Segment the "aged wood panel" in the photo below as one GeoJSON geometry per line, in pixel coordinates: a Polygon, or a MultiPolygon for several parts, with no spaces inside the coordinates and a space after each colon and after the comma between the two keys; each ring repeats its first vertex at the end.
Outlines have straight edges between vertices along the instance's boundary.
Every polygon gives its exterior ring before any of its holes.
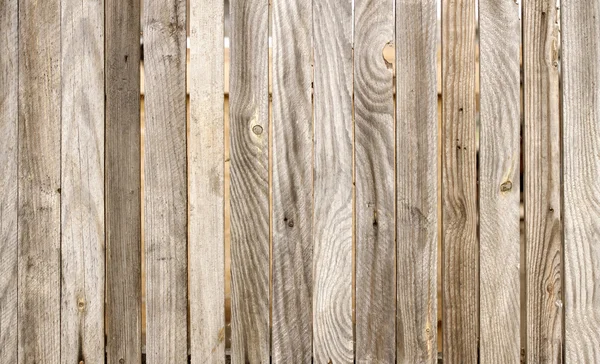
{"type": "Polygon", "coordinates": [[[186,2],[182,0],[144,3],[143,14],[145,91],[144,108],[145,121],[144,148],[144,239],[146,259],[146,305],[147,317],[146,340],[146,356],[149,363],[187,363],[187,217],[186,102],[186,2]]]}
{"type": "Polygon", "coordinates": [[[268,363],[270,359],[269,302],[269,249],[269,175],[268,136],[269,132],[268,67],[268,0],[236,0],[230,2],[231,42],[230,101],[231,211],[231,275],[232,297],[232,363],[268,363]]]}
{"type": "Polygon", "coordinates": [[[272,221],[273,237],[273,278],[272,355],[274,363],[312,363],[312,319],[313,193],[312,157],[313,149],[312,80],[312,1],[307,0],[277,1],[273,3],[273,91],[272,102],[273,124],[273,213],[272,221]]]}
{"type": "Polygon", "coordinates": [[[520,359],[520,283],[519,279],[520,259],[520,60],[520,33],[519,4],[512,0],[479,0],[480,38],[480,103],[480,155],[479,159],[480,193],[480,361],[484,363],[493,362],[518,363],[520,359]]]}
{"type": "Polygon", "coordinates": [[[564,203],[565,293],[565,358],[567,363],[600,363],[600,311],[600,252],[598,244],[600,240],[600,102],[600,41],[600,3],[596,1],[579,1],[564,1],[561,8],[562,14],[563,126],[563,162],[564,203]]]}
{"type": "Polygon", "coordinates": [[[435,363],[437,359],[437,295],[438,215],[438,126],[436,69],[437,19],[435,0],[396,0],[396,83],[397,107],[396,111],[397,125],[396,135],[397,235],[397,332],[396,347],[397,363],[435,363]]]}
{"type": "Polygon", "coordinates": [[[352,103],[353,84],[352,29],[352,1],[325,0],[313,2],[314,56],[314,234],[313,281],[313,354],[315,362],[351,363],[354,359],[352,313],[353,247],[353,200],[353,126],[352,103]]]}

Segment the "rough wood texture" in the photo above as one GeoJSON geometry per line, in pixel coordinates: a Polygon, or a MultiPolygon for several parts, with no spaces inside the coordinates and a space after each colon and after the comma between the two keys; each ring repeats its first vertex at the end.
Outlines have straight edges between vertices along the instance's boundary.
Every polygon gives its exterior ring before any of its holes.
{"type": "Polygon", "coordinates": [[[354,78],[355,156],[356,211],[356,362],[392,363],[395,359],[396,343],[395,314],[396,308],[395,285],[396,281],[395,252],[395,202],[394,149],[395,139],[394,130],[393,67],[383,56],[384,49],[394,43],[394,23],[393,2],[389,0],[355,0],[354,78]]]}
{"type": "Polygon", "coordinates": [[[62,0],[61,5],[62,93],[61,156],[61,260],[61,359],[61,363],[105,363],[104,335],[104,294],[105,290],[104,227],[104,32],[104,2],[100,0],[81,1],[71,0],[62,0]]]}
{"type": "Polygon", "coordinates": [[[443,118],[443,193],[442,197],[443,205],[443,325],[444,363],[477,363],[478,317],[479,302],[478,297],[478,264],[479,258],[477,228],[477,187],[475,121],[476,106],[475,98],[475,0],[449,0],[442,3],[442,72],[443,118]]]}
{"type": "Polygon", "coordinates": [[[561,232],[560,140],[558,60],[558,19],[554,0],[535,0],[524,3],[523,38],[524,84],[524,152],[525,174],[525,217],[527,286],[527,357],[529,363],[561,363],[563,354],[562,343],[561,232]]]}
{"type": "Polygon", "coordinates": [[[231,225],[232,345],[232,363],[268,363],[270,359],[269,302],[269,210],[268,133],[269,129],[268,70],[268,2],[264,0],[235,0],[230,3],[231,39],[230,98],[231,178],[231,225]]]}
{"type": "Polygon", "coordinates": [[[314,42],[314,140],[314,233],[313,282],[313,360],[318,363],[352,363],[354,359],[352,314],[353,246],[353,209],[352,194],[353,172],[353,121],[352,108],[353,76],[352,43],[352,0],[324,0],[313,2],[314,42]]]}
{"type": "Polygon", "coordinates": [[[438,125],[436,69],[437,21],[436,0],[396,0],[396,62],[397,128],[396,132],[397,214],[397,314],[396,363],[437,363],[437,277],[438,213],[437,205],[438,193],[438,125]]]}
{"type": "Polygon", "coordinates": [[[312,156],[313,150],[312,75],[312,1],[307,0],[277,1],[273,3],[273,213],[272,219],[273,239],[273,314],[272,319],[273,363],[312,363],[312,318],[313,196],[312,156]]]}
{"type": "Polygon", "coordinates": [[[60,286],[60,209],[61,109],[60,0],[20,0],[19,6],[19,110],[18,203],[19,207],[18,228],[18,332],[19,338],[18,363],[60,363],[60,286]]]}
{"type": "Polygon", "coordinates": [[[224,101],[223,91],[224,87],[223,41],[224,2],[216,0],[191,0],[190,5],[191,46],[190,53],[190,109],[191,115],[188,147],[190,159],[189,196],[190,211],[189,215],[190,283],[189,287],[190,313],[190,339],[192,364],[225,363],[224,272],[224,101]]]}
{"type": "Polygon", "coordinates": [[[187,223],[186,96],[186,2],[182,0],[169,0],[145,3],[143,11],[144,25],[145,119],[144,172],[144,237],[146,260],[146,307],[147,311],[146,356],[149,363],[188,363],[187,341],[187,223]]]}
{"type": "Polygon", "coordinates": [[[520,286],[519,276],[520,266],[520,85],[520,32],[519,5],[513,0],[480,0],[480,83],[481,87],[480,138],[480,202],[480,362],[485,363],[497,362],[508,363],[518,363],[520,359],[520,286]]]}
{"type": "Polygon", "coordinates": [[[600,252],[598,243],[600,239],[600,110],[600,41],[600,5],[599,1],[563,1],[561,9],[562,13],[563,127],[564,195],[565,223],[565,343],[566,363],[600,363],[600,280],[600,252]]]}

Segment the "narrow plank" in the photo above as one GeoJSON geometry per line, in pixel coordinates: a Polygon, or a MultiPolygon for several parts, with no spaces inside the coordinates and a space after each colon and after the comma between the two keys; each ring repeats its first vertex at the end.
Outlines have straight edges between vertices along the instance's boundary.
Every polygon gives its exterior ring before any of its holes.
{"type": "Polygon", "coordinates": [[[527,286],[527,361],[531,363],[562,363],[563,350],[562,345],[562,331],[561,232],[560,137],[558,51],[558,20],[555,2],[550,0],[536,0],[523,3],[524,128],[525,198],[525,217],[527,286]]]}
{"type": "Polygon", "coordinates": [[[61,138],[61,338],[61,363],[104,363],[105,357],[104,338],[104,294],[105,290],[104,225],[104,0],[93,0],[84,2],[72,0],[61,0],[61,73],[62,77],[61,138]]]}
{"type": "Polygon", "coordinates": [[[187,195],[186,104],[186,2],[182,0],[143,3],[143,17],[145,90],[144,107],[145,122],[144,141],[144,235],[146,270],[146,358],[149,363],[188,363],[187,336],[187,195]]]}
{"type": "Polygon", "coordinates": [[[354,361],[353,318],[353,196],[353,122],[352,107],[353,79],[352,34],[353,16],[352,1],[325,0],[313,2],[314,56],[314,233],[313,280],[313,356],[316,363],[350,363],[354,361]]]}
{"type": "Polygon", "coordinates": [[[520,362],[520,282],[519,278],[520,256],[520,48],[520,32],[519,5],[513,0],[480,0],[479,18],[480,22],[480,111],[480,155],[479,159],[480,189],[480,360],[483,363],[492,362],[515,363],[520,362]]]}
{"type": "Polygon", "coordinates": [[[42,362],[52,364],[60,362],[60,271],[61,267],[60,248],[60,225],[61,95],[60,0],[20,0],[19,5],[19,107],[18,206],[19,210],[18,225],[18,332],[19,338],[18,363],[42,362]]]}
{"type": "Polygon", "coordinates": [[[397,363],[437,363],[437,307],[438,205],[438,107],[436,74],[437,40],[437,13],[435,0],[396,0],[396,66],[397,124],[396,129],[397,241],[397,336],[396,341],[397,363]]]}
{"type": "Polygon", "coordinates": [[[190,5],[190,43],[190,109],[191,115],[188,147],[189,155],[189,216],[190,282],[189,286],[190,314],[190,329],[191,361],[196,364],[210,363],[225,364],[224,269],[224,88],[224,40],[224,1],[208,0],[191,0],[190,5]]]}
{"type": "Polygon", "coordinates": [[[272,102],[273,124],[273,212],[272,220],[273,238],[273,273],[272,354],[274,363],[312,363],[312,310],[313,198],[312,154],[313,150],[312,79],[312,1],[307,0],[277,1],[273,3],[273,91],[272,102]]]}
{"type": "Polygon", "coordinates": [[[600,128],[600,68],[600,1],[578,1],[562,2],[562,24],[563,135],[563,162],[564,203],[565,291],[565,361],[569,363],[600,363],[600,289],[598,278],[600,274],[600,251],[597,246],[600,239],[600,128]]]}
{"type": "Polygon", "coordinates": [[[443,323],[444,363],[477,363],[478,315],[478,266],[479,258],[477,228],[477,182],[476,159],[475,49],[475,0],[450,0],[442,3],[442,50],[443,166],[442,170],[443,202],[443,323]]]}

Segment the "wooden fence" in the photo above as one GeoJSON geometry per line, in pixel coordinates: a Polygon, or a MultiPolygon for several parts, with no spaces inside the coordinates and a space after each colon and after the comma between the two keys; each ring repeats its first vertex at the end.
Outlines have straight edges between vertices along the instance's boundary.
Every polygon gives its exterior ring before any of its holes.
{"type": "Polygon", "coordinates": [[[436,363],[439,354],[445,363],[600,363],[600,0],[564,0],[560,9],[551,0],[477,0],[339,0],[230,0],[228,7],[220,0],[122,0],[0,0],[0,363],[225,363],[436,363]],[[226,330],[225,291],[231,281],[231,332],[226,330]],[[223,35],[227,30],[230,53],[226,52],[223,35]],[[436,71],[437,57],[441,58],[441,78],[436,71]]]}

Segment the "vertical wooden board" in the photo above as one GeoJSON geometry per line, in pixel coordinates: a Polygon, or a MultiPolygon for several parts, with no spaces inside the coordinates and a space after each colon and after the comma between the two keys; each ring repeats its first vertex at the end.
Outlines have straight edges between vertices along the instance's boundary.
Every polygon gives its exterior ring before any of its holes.
{"type": "Polygon", "coordinates": [[[144,177],[144,236],[146,267],[146,305],[147,315],[146,338],[146,357],[149,363],[188,363],[187,338],[187,201],[186,98],[186,2],[182,0],[144,3],[143,17],[145,92],[144,177]]]}
{"type": "Polygon", "coordinates": [[[224,73],[224,39],[224,2],[215,0],[191,0],[190,5],[191,48],[190,69],[190,108],[191,116],[188,148],[189,152],[189,203],[190,207],[189,236],[190,282],[189,286],[190,314],[190,338],[192,363],[225,363],[224,274],[224,73]]]}
{"type": "Polygon", "coordinates": [[[61,142],[61,287],[61,363],[104,363],[105,356],[104,341],[104,276],[105,270],[104,245],[104,0],[79,1],[61,0],[61,73],[62,77],[61,142]]]}
{"type": "Polygon", "coordinates": [[[230,192],[231,230],[232,348],[232,363],[268,363],[270,359],[269,304],[269,184],[268,161],[269,104],[268,85],[268,0],[233,0],[229,3],[231,27],[230,31],[231,57],[230,80],[230,129],[231,183],[230,192]]]}
{"type": "Polygon", "coordinates": [[[19,210],[18,225],[18,326],[19,338],[18,363],[42,362],[47,363],[60,363],[60,263],[60,149],[61,107],[60,0],[20,0],[19,5],[19,107],[18,205],[19,210]]]}
{"type": "Polygon", "coordinates": [[[562,327],[561,236],[562,232],[561,207],[559,87],[558,68],[558,18],[554,0],[533,0],[524,3],[523,34],[524,101],[525,217],[527,286],[527,357],[529,363],[562,363],[563,350],[562,345],[562,327]]]}
{"type": "Polygon", "coordinates": [[[396,74],[397,106],[396,113],[397,223],[397,340],[397,363],[437,363],[437,282],[438,226],[438,115],[436,69],[437,45],[437,13],[435,0],[396,0],[396,74]]]}
{"type": "Polygon", "coordinates": [[[518,363],[520,359],[520,283],[519,279],[520,259],[520,102],[520,32],[519,5],[513,0],[479,0],[480,36],[480,82],[481,86],[480,139],[480,204],[480,361],[484,363],[491,362],[518,363]]]}
{"type": "Polygon", "coordinates": [[[352,32],[353,16],[352,1],[325,0],[313,2],[314,57],[314,227],[313,286],[313,356],[315,362],[351,363],[354,359],[354,346],[352,314],[353,306],[353,196],[353,122],[352,107],[353,77],[352,32]]]}
{"type": "Polygon", "coordinates": [[[273,1],[273,95],[272,99],[273,125],[273,215],[272,219],[273,239],[273,312],[272,355],[274,363],[312,363],[312,317],[313,197],[312,155],[313,149],[312,76],[312,0],[273,1]]]}
{"type": "Polygon", "coordinates": [[[600,1],[577,1],[562,2],[562,24],[563,136],[563,169],[565,224],[564,230],[565,266],[565,358],[567,363],[600,363],[600,311],[600,250],[598,244],[600,240],[600,201],[598,195],[600,191],[600,91],[597,87],[600,83],[600,1]]]}
{"type": "Polygon", "coordinates": [[[479,260],[477,226],[477,195],[475,93],[475,0],[449,0],[442,3],[442,66],[443,124],[443,166],[442,171],[443,199],[443,319],[444,363],[477,363],[478,317],[478,264],[479,260]]]}

